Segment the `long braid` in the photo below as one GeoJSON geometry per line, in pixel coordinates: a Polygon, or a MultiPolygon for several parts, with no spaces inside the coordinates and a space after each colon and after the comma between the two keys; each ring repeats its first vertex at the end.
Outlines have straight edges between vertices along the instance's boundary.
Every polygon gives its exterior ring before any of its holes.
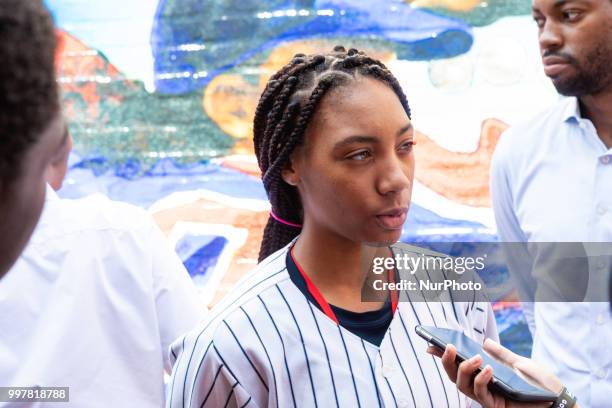
{"type": "Polygon", "coordinates": [[[298,63],[303,63],[304,60],[297,57],[304,54],[297,54],[292,61],[272,76],[268,82],[261,96],[255,112],[254,125],[254,144],[257,158],[259,155],[257,151],[260,145],[260,139],[263,135],[263,127],[266,120],[271,104],[276,100],[273,96],[275,93],[283,83],[277,79],[281,77],[290,69],[298,63]]]}
{"type": "MultiPolygon", "coordinates": [[[[303,136],[316,107],[320,100],[332,83],[328,78],[321,80],[310,96],[309,100],[301,110],[300,114],[297,119],[295,126],[288,139],[278,152],[276,159],[267,170],[263,177],[264,188],[271,181],[281,177],[281,172],[282,168],[295,148],[303,141],[303,136]]],[[[271,150],[277,146],[270,146],[271,150]]]]}
{"type": "Polygon", "coordinates": [[[254,144],[256,152],[256,156],[259,157],[257,150],[260,145],[260,138],[263,137],[263,128],[269,114],[269,109],[276,100],[276,92],[282,87],[284,80],[288,79],[287,73],[297,65],[303,65],[306,61],[304,54],[296,54],[291,62],[273,75],[268,82],[261,96],[257,107],[256,108],[254,122],[254,144]]]}
{"type": "MultiPolygon", "coordinates": [[[[346,50],[341,46],[336,46],[331,53],[323,55],[312,55],[296,54],[289,63],[270,78],[260,98],[255,114],[253,127],[255,151],[261,171],[263,183],[274,213],[279,218],[294,224],[301,224],[303,219],[301,200],[297,188],[286,183],[282,178],[282,170],[287,164],[293,151],[304,142],[304,134],[324,95],[332,89],[346,84],[360,76],[367,76],[384,82],[395,92],[408,116],[410,117],[410,111],[407,100],[397,80],[384,64],[355,49],[346,50]]],[[[270,217],[265,227],[259,257],[259,262],[287,244],[300,233],[301,229],[287,225],[270,217]]]]}

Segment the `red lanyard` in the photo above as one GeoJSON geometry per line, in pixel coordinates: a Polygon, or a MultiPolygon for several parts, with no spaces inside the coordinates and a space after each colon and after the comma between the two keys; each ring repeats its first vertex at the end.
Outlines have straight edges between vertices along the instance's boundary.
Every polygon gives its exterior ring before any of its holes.
{"type": "MultiPolygon", "coordinates": [[[[318,289],[304,271],[294,256],[293,246],[290,251],[290,254],[296,266],[305,282],[309,292],[318,304],[324,313],[337,324],[339,324],[339,322],[329,303],[327,302],[318,289]]],[[[397,308],[398,302],[398,296],[395,290],[390,291],[392,313],[394,314],[397,308]]],[[[393,275],[393,271],[389,271],[389,282],[394,282],[393,275]]]]}

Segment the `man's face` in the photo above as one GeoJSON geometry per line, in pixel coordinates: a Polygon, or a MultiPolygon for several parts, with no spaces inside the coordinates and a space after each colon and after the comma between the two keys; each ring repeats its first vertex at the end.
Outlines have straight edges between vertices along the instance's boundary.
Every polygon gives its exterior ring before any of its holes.
{"type": "Polygon", "coordinates": [[[567,96],[595,95],[610,90],[612,85],[612,0],[533,0],[533,16],[539,28],[539,43],[546,75],[550,77],[558,92],[567,96]]]}
{"type": "Polygon", "coordinates": [[[24,155],[16,176],[12,179],[7,181],[0,181],[0,215],[2,219],[0,223],[0,278],[8,271],[17,259],[28,242],[41,214],[45,197],[47,168],[54,157],[63,150],[67,134],[65,124],[59,113],[45,129],[38,140],[24,155]]]}

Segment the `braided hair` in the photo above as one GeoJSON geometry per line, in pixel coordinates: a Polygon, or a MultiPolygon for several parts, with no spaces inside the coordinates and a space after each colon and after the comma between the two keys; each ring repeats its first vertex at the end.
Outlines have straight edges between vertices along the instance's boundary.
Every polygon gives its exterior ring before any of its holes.
{"type": "Polygon", "coordinates": [[[386,83],[397,95],[406,113],[410,118],[410,111],[406,97],[397,80],[383,63],[366,55],[362,52],[352,48],[347,51],[343,46],[336,46],[331,53],[310,55],[296,54],[291,61],[270,78],[260,98],[254,117],[254,147],[261,173],[264,186],[272,207],[272,213],[278,218],[289,221],[286,225],[271,216],[266,224],[259,255],[259,262],[287,244],[300,233],[301,228],[287,224],[302,224],[303,211],[297,188],[285,182],[281,175],[293,151],[304,142],[304,134],[323,96],[330,90],[349,83],[360,77],[369,77],[386,83]]]}

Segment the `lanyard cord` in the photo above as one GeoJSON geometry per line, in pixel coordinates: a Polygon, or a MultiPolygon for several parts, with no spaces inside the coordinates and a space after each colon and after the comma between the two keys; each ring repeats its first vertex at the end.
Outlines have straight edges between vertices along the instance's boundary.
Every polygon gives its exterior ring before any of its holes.
{"type": "MultiPolygon", "coordinates": [[[[290,251],[290,254],[297,268],[305,282],[309,292],[324,313],[337,324],[340,324],[335,314],[326,300],[308,276],[303,270],[301,266],[297,261],[294,255],[293,246],[290,251]]],[[[391,290],[390,292],[392,313],[394,314],[397,308],[398,302],[398,296],[396,290],[391,290]]],[[[393,271],[389,270],[389,282],[394,282],[393,275],[393,271]]]]}

